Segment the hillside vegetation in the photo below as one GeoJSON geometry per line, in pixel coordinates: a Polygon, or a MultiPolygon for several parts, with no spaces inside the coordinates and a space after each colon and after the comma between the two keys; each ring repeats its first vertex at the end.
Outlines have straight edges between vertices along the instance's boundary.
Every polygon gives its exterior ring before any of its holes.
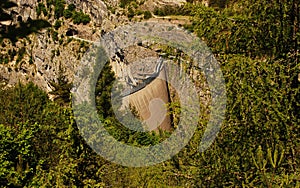
{"type": "MultiPolygon", "coordinates": [[[[124,167],[110,162],[95,153],[85,142],[79,133],[72,112],[70,98],[70,85],[61,72],[60,83],[55,85],[55,100],[51,101],[46,94],[32,83],[25,85],[19,84],[12,88],[1,86],[0,97],[0,187],[7,187],[271,187],[300,187],[300,53],[300,4],[298,0],[242,1],[226,1],[227,5],[212,4],[210,8],[191,1],[181,8],[180,15],[190,17],[191,24],[182,26],[194,33],[208,45],[220,64],[226,81],[227,97],[226,118],[218,135],[212,146],[202,153],[198,152],[198,146],[206,126],[209,114],[203,114],[204,118],[199,121],[198,128],[192,139],[184,149],[170,160],[153,166],[137,168],[124,167]]],[[[115,77],[108,64],[99,78],[96,89],[97,96],[96,100],[99,118],[106,123],[106,127],[115,138],[125,143],[136,146],[147,146],[156,144],[168,137],[170,133],[162,131],[158,134],[129,131],[118,122],[114,116],[109,102],[111,87],[115,77]]],[[[78,14],[80,23],[90,22],[88,18],[79,12],[67,13],[74,11],[71,7],[56,8],[57,16],[71,17],[75,24],[78,14]]],[[[162,15],[174,15],[172,10],[159,9],[153,12],[162,15]]],[[[122,1],[121,7],[127,7],[133,1],[122,1]]],[[[49,7],[40,5],[39,14],[46,14],[43,7],[49,7]]]]}

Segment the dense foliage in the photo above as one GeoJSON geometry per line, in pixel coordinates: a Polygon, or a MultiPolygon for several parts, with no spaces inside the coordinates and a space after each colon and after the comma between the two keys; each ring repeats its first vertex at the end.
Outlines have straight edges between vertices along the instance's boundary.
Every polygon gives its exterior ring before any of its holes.
{"type": "MultiPolygon", "coordinates": [[[[50,101],[45,93],[32,84],[24,85],[19,84],[13,88],[0,88],[0,184],[9,187],[70,187],[74,186],[81,187],[204,187],[300,187],[300,175],[300,70],[299,65],[300,25],[299,2],[295,0],[291,1],[260,1],[249,0],[226,4],[216,9],[194,4],[187,4],[185,14],[192,17],[192,25],[186,27],[193,31],[206,42],[220,63],[226,81],[227,93],[227,106],[226,119],[213,145],[203,153],[198,153],[198,146],[207,123],[209,115],[201,120],[193,138],[184,149],[170,160],[154,166],[139,168],[129,168],[114,164],[105,160],[90,149],[81,137],[74,121],[69,101],[70,84],[62,76],[53,85],[56,102],[50,101]]],[[[122,142],[138,146],[156,144],[166,137],[168,133],[157,134],[133,132],[122,126],[114,116],[109,102],[112,84],[115,79],[110,67],[107,63],[99,78],[96,89],[96,100],[99,118],[106,123],[106,127],[113,136],[122,142]]],[[[121,1],[126,4],[131,1],[121,1]]],[[[74,10],[74,6],[67,9],[74,10]]]]}
{"type": "Polygon", "coordinates": [[[74,24],[88,24],[91,20],[90,16],[89,15],[82,12],[83,11],[78,11],[76,10],[76,6],[73,4],[68,4],[68,6],[66,6],[66,1],[64,0],[47,0],[47,1],[46,5],[42,3],[39,3],[36,9],[37,15],[40,16],[42,12],[44,16],[50,16],[52,15],[52,11],[54,8],[54,17],[55,19],[59,19],[62,17],[66,18],[67,19],[71,18],[74,24]]]}

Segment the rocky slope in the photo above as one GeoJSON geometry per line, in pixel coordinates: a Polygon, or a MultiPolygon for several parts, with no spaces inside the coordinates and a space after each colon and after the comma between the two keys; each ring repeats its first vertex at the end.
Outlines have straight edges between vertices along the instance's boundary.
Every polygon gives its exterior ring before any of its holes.
{"type": "Polygon", "coordinates": [[[43,30],[38,34],[32,34],[25,38],[19,40],[14,44],[8,40],[4,40],[0,47],[0,51],[2,62],[0,62],[0,78],[12,85],[20,81],[25,82],[32,81],[46,91],[51,91],[50,81],[55,81],[58,76],[60,67],[70,82],[72,82],[74,72],[81,58],[91,44],[85,41],[96,41],[104,33],[113,29],[118,26],[129,22],[128,13],[128,6],[137,6],[137,9],[144,10],[152,10],[156,7],[167,6],[181,6],[186,0],[180,0],[172,1],[168,0],[142,1],[137,1],[128,5],[124,8],[119,8],[120,2],[117,0],[65,0],[65,8],[72,3],[76,6],[76,11],[81,11],[90,16],[91,20],[88,24],[74,24],[71,18],[67,19],[63,17],[55,18],[55,13],[56,7],[48,3],[56,1],[44,0],[39,1],[31,0],[15,0],[18,6],[11,9],[10,12],[13,15],[15,23],[32,19],[45,19],[51,23],[53,27],[43,30]],[[36,12],[42,5],[46,8],[47,14],[36,12]],[[76,35],[76,39],[71,36],[69,35],[76,35]],[[78,40],[78,38],[84,39],[86,40],[78,40]]]}
{"type": "Polygon", "coordinates": [[[49,82],[55,80],[58,75],[58,70],[60,66],[63,69],[68,79],[72,82],[72,76],[80,58],[87,49],[89,44],[85,42],[73,39],[67,35],[69,30],[76,31],[77,36],[91,40],[96,40],[100,35],[101,27],[103,20],[107,18],[107,9],[105,4],[101,1],[80,1],[74,0],[66,1],[67,5],[73,3],[76,5],[76,10],[80,10],[89,15],[91,19],[91,22],[85,25],[81,24],[75,24],[69,19],[60,18],[56,19],[54,16],[54,5],[46,6],[47,2],[45,1],[41,1],[47,8],[47,15],[42,14],[38,15],[37,12],[38,2],[33,0],[17,0],[18,7],[12,8],[11,12],[14,18],[14,23],[17,23],[21,20],[25,22],[30,19],[44,19],[54,25],[59,21],[61,26],[54,28],[54,27],[42,30],[39,34],[33,34],[24,39],[20,39],[14,44],[7,40],[4,40],[1,47],[0,52],[3,57],[2,59],[8,59],[0,65],[1,78],[12,85],[20,81],[23,82],[32,81],[46,91],[51,91],[51,87],[49,86],[49,82]]]}

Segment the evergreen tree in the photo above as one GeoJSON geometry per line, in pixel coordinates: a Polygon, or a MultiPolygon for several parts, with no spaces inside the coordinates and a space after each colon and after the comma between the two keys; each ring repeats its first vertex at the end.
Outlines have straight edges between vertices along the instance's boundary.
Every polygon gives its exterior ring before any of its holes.
{"type": "Polygon", "coordinates": [[[70,92],[72,88],[72,85],[68,80],[61,65],[61,63],[59,67],[57,81],[51,81],[50,84],[53,89],[49,94],[54,95],[54,101],[61,105],[66,105],[70,103],[71,99],[70,92]]]}

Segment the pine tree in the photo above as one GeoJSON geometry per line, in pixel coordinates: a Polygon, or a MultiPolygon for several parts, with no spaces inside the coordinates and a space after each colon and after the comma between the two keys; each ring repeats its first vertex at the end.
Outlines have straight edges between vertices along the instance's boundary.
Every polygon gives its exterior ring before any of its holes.
{"type": "Polygon", "coordinates": [[[50,81],[50,84],[53,89],[49,94],[54,95],[54,101],[58,103],[59,105],[63,106],[69,104],[71,100],[70,94],[71,88],[72,90],[72,85],[67,78],[62,67],[60,64],[58,74],[57,81],[50,81]]]}

